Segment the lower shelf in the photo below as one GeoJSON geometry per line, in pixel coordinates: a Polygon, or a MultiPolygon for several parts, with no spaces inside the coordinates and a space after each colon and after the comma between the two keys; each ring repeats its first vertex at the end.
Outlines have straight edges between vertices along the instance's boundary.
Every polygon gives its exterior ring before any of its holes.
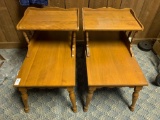
{"type": "Polygon", "coordinates": [[[20,78],[21,81],[20,81],[19,85],[15,85],[15,87],[58,87],[75,86],[75,57],[71,57],[71,52],[70,41],[66,39],[64,40],[53,40],[52,37],[45,35],[41,35],[37,37],[39,38],[33,39],[31,40],[29,46],[28,53],[28,57],[26,57],[21,68],[17,78],[20,78]]]}
{"type": "Polygon", "coordinates": [[[126,45],[123,41],[124,40],[90,40],[89,42],[90,56],[86,58],[87,69],[88,81],[88,85],[91,86],[138,86],[142,86],[147,85],[147,82],[135,58],[131,56],[126,45]]]}

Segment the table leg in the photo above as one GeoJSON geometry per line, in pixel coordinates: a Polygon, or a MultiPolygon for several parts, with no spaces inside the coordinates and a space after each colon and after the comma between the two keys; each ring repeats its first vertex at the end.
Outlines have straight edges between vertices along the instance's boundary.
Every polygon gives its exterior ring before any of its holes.
{"type": "Polygon", "coordinates": [[[135,87],[134,90],[132,97],[132,103],[130,107],[128,108],[132,111],[134,111],[135,105],[139,95],[139,92],[142,88],[142,86],[138,86],[140,87],[135,87]]]}
{"type": "Polygon", "coordinates": [[[26,113],[29,112],[28,99],[27,89],[25,88],[19,88],[20,93],[21,91],[22,100],[24,104],[24,108],[25,106],[24,110],[26,113]]]}
{"type": "Polygon", "coordinates": [[[29,44],[30,46],[29,41],[30,43],[29,37],[28,37],[26,32],[23,32],[23,36],[24,36],[26,41],[28,44],[28,46],[27,57],[29,57],[29,44]]]}
{"type": "Polygon", "coordinates": [[[131,37],[132,31],[129,31],[128,36],[127,34],[129,40],[130,35],[131,37]]]}
{"type": "Polygon", "coordinates": [[[89,33],[87,32],[85,32],[85,38],[86,50],[86,56],[89,57],[90,56],[89,45],[89,33]]]}
{"type": "Polygon", "coordinates": [[[96,87],[89,87],[88,95],[87,96],[86,101],[86,105],[84,107],[84,112],[87,112],[88,111],[88,107],[92,98],[93,94],[96,89],[96,87]]]}
{"type": "Polygon", "coordinates": [[[131,44],[133,42],[133,38],[134,38],[138,31],[133,31],[132,35],[130,35],[132,39],[131,40],[131,44]]]}
{"type": "Polygon", "coordinates": [[[130,31],[128,35],[128,40],[130,36],[131,37],[130,46],[130,51],[132,58],[134,56],[132,48],[133,37],[134,38],[137,32],[138,31],[132,31],[134,32],[130,31]]]}
{"type": "Polygon", "coordinates": [[[73,36],[72,34],[72,57],[76,56],[76,32],[72,32],[73,36]]]}
{"type": "Polygon", "coordinates": [[[72,87],[68,87],[67,90],[68,90],[70,99],[73,107],[72,108],[73,112],[77,112],[77,107],[75,97],[74,88],[72,87]]]}

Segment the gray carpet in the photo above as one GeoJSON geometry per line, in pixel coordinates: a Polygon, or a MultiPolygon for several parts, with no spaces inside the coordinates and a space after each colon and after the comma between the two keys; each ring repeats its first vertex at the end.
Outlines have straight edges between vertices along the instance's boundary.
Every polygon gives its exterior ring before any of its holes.
{"type": "Polygon", "coordinates": [[[160,105],[159,101],[160,97],[160,87],[155,85],[155,78],[158,73],[157,64],[158,66],[158,61],[156,57],[152,51],[146,52],[141,51],[135,46],[133,46],[133,50],[136,58],[145,76],[148,81],[149,85],[148,87],[144,87],[140,93],[140,95],[136,105],[135,111],[131,112],[128,107],[131,103],[133,89],[127,88],[116,88],[110,89],[106,88],[98,89],[95,93],[91,102],[88,112],[83,112],[83,107],[87,90],[87,79],[86,72],[85,59],[83,55],[83,48],[81,45],[77,45],[77,66],[76,77],[77,87],[75,88],[77,100],[78,112],[74,114],[71,110],[71,105],[68,93],[65,89],[32,89],[28,91],[29,96],[29,100],[30,112],[26,113],[22,110],[24,109],[21,98],[20,93],[13,86],[15,79],[17,73],[23,61],[24,57],[26,53],[26,49],[0,49],[0,53],[3,58],[1,56],[0,65],[1,65],[0,72],[1,77],[0,82],[0,120],[53,120],[106,120],[147,120],[156,120],[160,119],[160,105]]]}

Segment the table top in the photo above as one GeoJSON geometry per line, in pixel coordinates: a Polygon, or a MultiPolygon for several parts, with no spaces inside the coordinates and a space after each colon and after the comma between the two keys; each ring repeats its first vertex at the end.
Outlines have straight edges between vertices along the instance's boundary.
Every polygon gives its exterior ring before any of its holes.
{"type": "Polygon", "coordinates": [[[74,8],[68,9],[56,8],[50,7],[38,8],[32,7],[28,7],[25,12],[23,17],[18,24],[17,27],[18,30],[54,30],[73,31],[73,30],[76,31],[79,29],[78,16],[78,9],[74,8]]]}
{"type": "Polygon", "coordinates": [[[19,83],[15,82],[14,86],[17,87],[60,87],[75,86],[75,57],[71,57],[71,55],[70,40],[65,39],[57,40],[52,38],[54,37],[53,33],[46,32],[42,31],[44,32],[39,33],[38,38],[34,38],[30,41],[29,48],[29,57],[26,57],[22,65],[16,80],[20,80],[19,83]]]}
{"type": "Polygon", "coordinates": [[[86,60],[88,79],[88,85],[91,86],[101,86],[99,87],[106,86],[110,87],[121,86],[146,86],[147,84],[147,82],[135,58],[131,56],[125,43],[124,44],[123,40],[95,40],[91,39],[89,43],[89,47],[91,56],[87,57],[86,56],[86,60]]]}
{"type": "Polygon", "coordinates": [[[122,31],[133,30],[137,31],[138,30],[142,30],[144,29],[142,24],[140,22],[135,15],[134,11],[132,9],[128,8],[121,9],[109,8],[100,8],[96,9],[88,8],[83,8],[83,12],[82,10],[83,16],[83,30],[85,31],[89,30],[88,31],[96,30],[96,31],[100,30],[115,31],[122,31]]]}

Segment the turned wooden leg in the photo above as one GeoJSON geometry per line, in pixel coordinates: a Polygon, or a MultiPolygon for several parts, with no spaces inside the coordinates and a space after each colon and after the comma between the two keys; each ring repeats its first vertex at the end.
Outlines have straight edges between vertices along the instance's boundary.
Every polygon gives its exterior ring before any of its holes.
{"type": "Polygon", "coordinates": [[[135,87],[134,90],[132,97],[132,103],[130,107],[128,108],[132,111],[134,111],[135,105],[139,95],[139,92],[142,88],[142,86],[138,87],[135,87]]]}
{"type": "Polygon", "coordinates": [[[128,36],[128,40],[130,36],[131,37],[130,46],[130,52],[132,58],[134,56],[132,48],[133,37],[134,38],[137,32],[138,31],[134,31],[132,32],[130,31],[128,36]]]}
{"type": "Polygon", "coordinates": [[[27,89],[25,88],[19,88],[20,93],[21,91],[22,100],[24,104],[24,110],[26,113],[29,112],[28,99],[27,89]]]}
{"type": "Polygon", "coordinates": [[[85,35],[86,39],[85,37],[86,47],[86,56],[89,57],[90,56],[89,45],[89,33],[87,32],[85,32],[85,35]]]}
{"type": "Polygon", "coordinates": [[[67,88],[67,89],[69,93],[69,96],[73,107],[72,108],[73,112],[77,112],[77,107],[75,97],[74,88],[72,87],[71,87],[67,88]]]}
{"type": "Polygon", "coordinates": [[[84,112],[87,112],[88,111],[88,107],[92,98],[93,94],[96,89],[96,87],[89,87],[88,95],[87,96],[86,101],[86,105],[84,107],[84,112]]]}
{"type": "Polygon", "coordinates": [[[134,34],[130,35],[132,39],[131,40],[131,44],[133,42],[133,38],[134,38],[138,31],[133,31],[133,33],[134,34]]]}
{"type": "Polygon", "coordinates": [[[72,34],[73,37],[72,38],[72,57],[76,56],[76,32],[72,32],[73,36],[72,34]]]}
{"type": "Polygon", "coordinates": [[[23,36],[24,36],[26,41],[28,44],[28,48],[27,55],[25,56],[29,57],[29,40],[30,42],[28,35],[27,37],[27,33],[23,31],[23,36]]]}

